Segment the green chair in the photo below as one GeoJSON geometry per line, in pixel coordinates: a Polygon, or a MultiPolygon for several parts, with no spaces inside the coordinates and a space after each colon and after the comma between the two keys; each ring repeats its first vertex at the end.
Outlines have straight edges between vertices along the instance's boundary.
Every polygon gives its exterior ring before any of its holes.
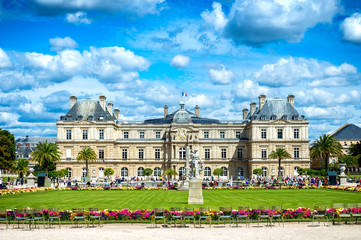
{"type": "Polygon", "coordinates": [[[211,216],[208,215],[208,214],[210,210],[209,208],[205,207],[200,207],[199,210],[199,226],[201,229],[201,224],[202,220],[206,220],[209,219],[209,220],[210,228],[212,223],[211,220],[211,216]]]}
{"type": "MultiPolygon", "coordinates": [[[[25,210],[23,209],[14,209],[14,222],[18,221],[17,222],[18,224],[18,228],[20,228],[20,221],[23,225],[24,227],[25,217],[25,210]]],[[[14,229],[15,225],[15,223],[13,226],[14,229]]]]}
{"type": "MultiPolygon", "coordinates": [[[[33,216],[34,228],[36,228],[36,224],[40,222],[41,220],[43,223],[44,229],[45,227],[45,217],[44,213],[42,209],[33,209],[33,216]]],[[[40,229],[40,226],[39,227],[40,229]]]]}
{"type": "Polygon", "coordinates": [[[59,211],[58,208],[49,208],[48,211],[49,216],[48,221],[48,223],[49,229],[51,225],[56,221],[58,222],[59,228],[61,228],[60,219],[59,211]]]}
{"type": "Polygon", "coordinates": [[[86,218],[84,210],[84,208],[73,208],[72,211],[73,216],[72,223],[74,226],[76,223],[76,227],[78,227],[80,221],[83,221],[85,225],[86,223],[86,218]]]}
{"type": "Polygon", "coordinates": [[[185,228],[187,220],[189,221],[193,221],[193,224],[194,228],[196,224],[195,221],[194,212],[194,208],[185,208],[183,212],[183,225],[185,228]]]}
{"type": "Polygon", "coordinates": [[[274,214],[273,212],[271,215],[270,222],[271,220],[271,225],[272,227],[272,222],[273,220],[277,220],[278,218],[279,226],[281,221],[283,222],[283,226],[284,228],[284,224],[283,211],[282,206],[272,206],[271,209],[277,213],[274,214]]]}
{"type": "Polygon", "coordinates": [[[325,222],[324,220],[324,225],[326,225],[326,221],[327,221],[328,223],[327,211],[327,207],[325,206],[314,206],[314,210],[315,212],[312,217],[312,226],[313,224],[315,219],[318,219],[320,225],[320,223],[321,219],[325,219],[326,220],[325,222]]]}
{"type": "Polygon", "coordinates": [[[179,221],[180,226],[182,226],[182,221],[183,221],[182,217],[182,213],[181,212],[180,207],[171,207],[170,210],[170,219],[174,224],[175,228],[176,226],[177,221],[179,221]]]}
{"type": "Polygon", "coordinates": [[[26,222],[29,228],[29,230],[31,230],[33,225],[34,225],[34,214],[32,209],[26,209],[24,210],[25,216],[24,214],[24,219],[23,223],[26,224],[26,222]]]}
{"type": "Polygon", "coordinates": [[[225,227],[226,225],[226,220],[230,220],[232,225],[233,221],[232,210],[232,207],[220,207],[219,210],[220,216],[219,214],[218,222],[218,226],[220,226],[220,222],[222,219],[225,227]]]}
{"type": "MultiPolygon", "coordinates": [[[[356,204],[357,203],[353,204],[347,204],[347,207],[350,212],[350,209],[356,208],[360,208],[361,207],[361,203],[356,204]]],[[[352,218],[356,219],[355,220],[355,224],[357,224],[357,219],[360,218],[361,218],[361,213],[351,213],[352,218]]]]}
{"type": "Polygon", "coordinates": [[[102,224],[101,217],[99,212],[99,208],[89,208],[88,211],[89,209],[88,222],[88,227],[91,221],[93,225],[93,227],[95,226],[95,222],[97,222],[100,228],[101,226],[102,228],[102,224]]]}
{"type": "Polygon", "coordinates": [[[0,209],[0,221],[5,221],[6,227],[6,231],[8,228],[8,224],[9,222],[7,216],[7,211],[3,209],[0,209]]]}
{"type": "MultiPolygon", "coordinates": [[[[244,214],[239,214],[239,212],[236,216],[236,225],[238,228],[238,220],[245,221],[246,225],[250,226],[250,219],[248,215],[244,214]]],[[[241,212],[249,211],[249,206],[238,206],[238,212],[243,211],[241,212]]]]}
{"type": "Polygon", "coordinates": [[[351,218],[352,216],[348,209],[345,208],[345,204],[343,203],[334,203],[333,206],[334,209],[344,208],[346,211],[343,213],[338,214],[334,214],[333,219],[333,223],[334,225],[337,218],[338,220],[339,224],[341,220],[344,219],[345,219],[345,224],[347,224],[347,220],[349,220],[349,222],[351,222],[351,218]]]}
{"type": "Polygon", "coordinates": [[[152,219],[155,226],[156,228],[157,226],[157,220],[163,220],[164,227],[166,227],[166,220],[164,210],[163,208],[155,208],[153,212],[153,214],[152,219]]]}
{"type": "Polygon", "coordinates": [[[258,228],[259,226],[260,221],[265,219],[267,223],[268,226],[268,223],[271,223],[271,216],[269,214],[270,207],[268,206],[259,206],[260,214],[258,216],[258,228]]]}

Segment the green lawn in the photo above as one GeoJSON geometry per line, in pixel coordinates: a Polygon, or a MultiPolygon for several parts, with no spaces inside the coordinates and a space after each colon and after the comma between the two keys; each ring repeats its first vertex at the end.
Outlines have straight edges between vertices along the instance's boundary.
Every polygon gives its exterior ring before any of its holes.
{"type": "MultiPolygon", "coordinates": [[[[162,207],[166,208],[179,206],[180,207],[187,207],[188,191],[142,191],[136,190],[134,191],[53,191],[0,196],[0,209],[8,209],[29,207],[34,208],[44,208],[44,209],[56,207],[62,209],[97,207],[100,209],[119,209],[128,208],[132,210],[139,209],[152,209],[156,207],[162,207]]],[[[317,205],[326,205],[331,208],[332,203],[361,203],[361,193],[335,190],[319,189],[286,189],[282,190],[203,190],[204,201],[204,205],[216,210],[221,206],[231,206],[235,209],[238,206],[248,206],[252,208],[258,208],[258,206],[268,206],[281,205],[285,208],[310,207],[317,205]]],[[[202,205],[192,205],[198,207],[202,205]]]]}

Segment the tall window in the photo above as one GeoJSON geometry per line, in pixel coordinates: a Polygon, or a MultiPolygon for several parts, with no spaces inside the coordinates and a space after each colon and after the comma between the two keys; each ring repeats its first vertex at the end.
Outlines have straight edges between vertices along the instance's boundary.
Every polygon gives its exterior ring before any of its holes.
{"type": "Polygon", "coordinates": [[[294,157],[295,159],[299,159],[299,148],[294,148],[294,157]]]}
{"type": "Polygon", "coordinates": [[[143,167],[139,167],[137,172],[137,176],[142,177],[144,176],[144,168],[143,167]]]}
{"type": "Polygon", "coordinates": [[[104,149],[99,149],[99,159],[104,159],[104,149]]]}
{"type": "Polygon", "coordinates": [[[67,140],[71,140],[72,138],[72,131],[70,130],[66,130],[66,138],[67,140]]]}
{"type": "Polygon", "coordinates": [[[181,177],[185,176],[186,172],[186,169],[184,167],[180,167],[178,171],[179,177],[181,177]]]}
{"type": "Polygon", "coordinates": [[[294,129],[294,139],[299,139],[299,129],[294,129]]]}
{"type": "Polygon", "coordinates": [[[124,177],[128,177],[128,168],[124,167],[121,169],[121,176],[124,177]]]}
{"type": "Polygon", "coordinates": [[[127,159],[127,149],[122,149],[122,159],[127,159]]]}
{"type": "Polygon", "coordinates": [[[261,157],[262,159],[266,159],[267,157],[267,151],[264,147],[262,150],[261,148],[261,157]]]}
{"type": "Polygon", "coordinates": [[[82,177],[86,177],[87,175],[86,168],[82,168],[82,177]]]}
{"type": "Polygon", "coordinates": [[[225,138],[225,133],[226,132],[222,131],[220,133],[220,138],[225,138]]]}
{"type": "Polygon", "coordinates": [[[227,158],[227,154],[226,149],[221,149],[221,157],[222,159],[226,159],[227,158]]]}
{"type": "Polygon", "coordinates": [[[157,167],[155,167],[153,173],[154,176],[156,177],[160,177],[161,175],[161,168],[157,167]]]}
{"type": "Polygon", "coordinates": [[[261,137],[262,139],[266,139],[267,138],[267,134],[266,129],[261,129],[261,137]]]}
{"type": "Polygon", "coordinates": [[[228,171],[226,167],[222,167],[220,168],[224,170],[223,176],[228,176],[228,171]]]}
{"type": "Polygon", "coordinates": [[[99,177],[104,177],[104,168],[102,167],[98,169],[99,171],[99,175],[98,173],[99,177]]]}
{"type": "Polygon", "coordinates": [[[204,133],[204,138],[208,138],[207,139],[209,138],[209,133],[210,132],[206,131],[204,133]]]}
{"type": "Polygon", "coordinates": [[[210,159],[210,149],[205,149],[205,159],[210,159]]]}
{"type": "Polygon", "coordinates": [[[100,140],[104,139],[104,131],[105,130],[101,129],[99,131],[99,138],[100,140]]]}
{"type": "Polygon", "coordinates": [[[239,148],[237,154],[238,152],[238,158],[239,160],[243,158],[243,149],[241,148],[239,148]]]}
{"type": "Polygon", "coordinates": [[[238,174],[240,177],[244,177],[244,168],[242,167],[238,167],[238,174]]]}
{"type": "Polygon", "coordinates": [[[72,169],[71,168],[66,168],[66,169],[68,172],[69,173],[65,176],[68,178],[72,176],[72,169]]]}
{"type": "Polygon", "coordinates": [[[211,177],[211,168],[209,167],[205,167],[204,172],[204,176],[207,177],[211,177]]]}
{"type": "Polygon", "coordinates": [[[144,159],[144,149],[138,149],[138,155],[139,159],[144,159]]]}
{"type": "Polygon", "coordinates": [[[179,150],[179,159],[186,159],[186,149],[183,147],[182,146],[179,150]]]}
{"type": "Polygon", "coordinates": [[[161,132],[157,131],[156,134],[156,138],[158,139],[162,138],[159,136],[161,136],[161,132]]]}
{"type": "Polygon", "coordinates": [[[71,151],[71,150],[72,149],[68,148],[66,150],[66,158],[67,160],[71,160],[71,154],[72,156],[71,151]]]}
{"type": "Polygon", "coordinates": [[[139,135],[141,139],[144,139],[144,132],[139,132],[139,135]]]}
{"type": "Polygon", "coordinates": [[[128,139],[129,137],[129,132],[123,132],[123,135],[124,139],[128,139]]]}
{"type": "Polygon", "coordinates": [[[237,130],[236,134],[236,138],[239,139],[241,138],[241,132],[238,132],[237,130]]]}
{"type": "Polygon", "coordinates": [[[88,138],[88,130],[84,130],[82,131],[83,135],[82,133],[83,137],[83,140],[87,140],[88,138]]]}
{"type": "Polygon", "coordinates": [[[267,177],[268,169],[266,167],[262,167],[262,172],[263,170],[262,177],[267,177]]]}
{"type": "Polygon", "coordinates": [[[283,139],[283,129],[278,129],[277,131],[277,135],[278,139],[283,139]]]}
{"type": "Polygon", "coordinates": [[[155,149],[155,159],[160,159],[160,149],[155,149]]]}

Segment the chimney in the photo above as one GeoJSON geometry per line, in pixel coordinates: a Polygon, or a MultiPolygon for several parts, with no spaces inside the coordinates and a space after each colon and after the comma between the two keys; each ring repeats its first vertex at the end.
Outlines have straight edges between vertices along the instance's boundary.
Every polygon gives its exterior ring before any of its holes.
{"type": "Polygon", "coordinates": [[[113,116],[113,104],[112,103],[108,103],[107,105],[107,109],[111,116],[113,116]]]}
{"type": "Polygon", "coordinates": [[[197,104],[195,107],[195,113],[198,118],[199,118],[199,107],[197,104]]]}
{"type": "Polygon", "coordinates": [[[119,109],[114,109],[114,115],[117,120],[119,120],[119,109]]]}
{"type": "Polygon", "coordinates": [[[243,119],[245,120],[248,114],[248,110],[249,109],[245,108],[242,110],[243,114],[243,119]]]}
{"type": "Polygon", "coordinates": [[[71,96],[70,99],[70,108],[71,108],[75,105],[77,101],[77,97],[73,96],[71,96]]]}
{"type": "Polygon", "coordinates": [[[266,96],[264,95],[260,95],[259,98],[259,109],[260,111],[263,107],[266,101],[266,96]]]}
{"type": "Polygon", "coordinates": [[[168,114],[168,107],[166,104],[164,107],[164,117],[165,119],[168,114]]]}
{"type": "Polygon", "coordinates": [[[254,102],[253,101],[250,105],[250,113],[252,116],[255,111],[256,109],[256,103],[254,102]]]}
{"type": "Polygon", "coordinates": [[[290,104],[294,107],[294,100],[295,96],[293,95],[288,95],[287,99],[290,104]]]}
{"type": "Polygon", "coordinates": [[[107,109],[105,109],[106,97],[102,95],[100,96],[99,97],[99,102],[104,111],[107,109]]]}

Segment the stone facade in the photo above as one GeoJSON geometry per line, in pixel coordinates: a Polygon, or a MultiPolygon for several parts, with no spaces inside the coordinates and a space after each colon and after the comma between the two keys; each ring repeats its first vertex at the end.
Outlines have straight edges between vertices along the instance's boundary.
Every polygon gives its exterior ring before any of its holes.
{"type": "Polygon", "coordinates": [[[92,177],[103,177],[103,170],[109,167],[115,170],[113,177],[118,176],[128,178],[135,177],[144,178],[142,169],[149,168],[154,169],[153,176],[158,177],[163,176],[164,171],[169,168],[174,168],[181,176],[186,167],[185,150],[187,146],[191,149],[198,149],[204,164],[205,169],[202,173],[203,177],[211,180],[214,168],[222,168],[226,170],[223,179],[252,178],[253,169],[259,168],[264,169],[264,176],[277,176],[278,160],[268,158],[269,153],[279,147],[283,147],[292,155],[292,159],[286,159],[282,161],[284,175],[295,176],[295,168],[308,168],[310,164],[308,144],[308,121],[294,109],[294,97],[289,95],[288,100],[278,99],[271,99],[266,101],[266,96],[261,95],[259,108],[255,103],[251,103],[250,111],[243,109],[243,118],[238,121],[222,121],[200,117],[199,106],[195,106],[195,113],[185,109],[182,101],[179,109],[168,115],[168,107],[164,106],[164,117],[137,122],[127,122],[119,120],[119,109],[114,109],[112,104],[105,105],[106,98],[102,95],[98,101],[87,99],[78,101],[73,95],[70,99],[72,109],[57,122],[57,143],[62,154],[61,162],[56,165],[58,169],[69,168],[72,177],[79,178],[83,175],[85,164],[76,161],[77,154],[84,147],[92,147],[99,157],[97,161],[89,164],[89,172],[92,177]]]}

